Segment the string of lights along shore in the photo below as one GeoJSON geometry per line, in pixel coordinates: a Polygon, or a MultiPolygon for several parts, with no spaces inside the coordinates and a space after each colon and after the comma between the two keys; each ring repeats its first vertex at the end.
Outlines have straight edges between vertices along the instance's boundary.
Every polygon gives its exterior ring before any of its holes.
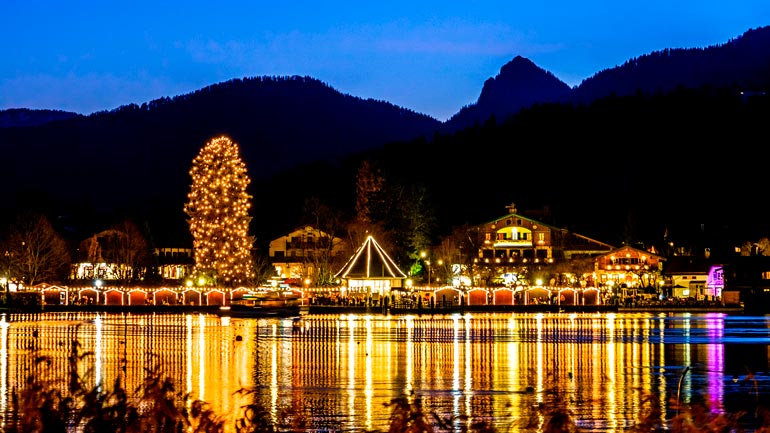
{"type": "Polygon", "coordinates": [[[192,183],[184,209],[189,218],[189,226],[193,241],[194,266],[192,274],[204,279],[208,285],[234,286],[246,282],[254,276],[251,253],[254,238],[248,234],[250,218],[251,196],[246,192],[250,181],[245,163],[241,160],[239,145],[224,135],[213,139],[204,145],[193,161],[190,172],[192,183]]]}

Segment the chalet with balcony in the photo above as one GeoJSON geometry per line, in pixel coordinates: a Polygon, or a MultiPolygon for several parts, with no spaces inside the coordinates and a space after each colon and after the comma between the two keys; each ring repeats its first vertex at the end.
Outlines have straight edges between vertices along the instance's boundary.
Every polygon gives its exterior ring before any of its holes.
{"type": "Polygon", "coordinates": [[[269,259],[276,270],[276,274],[282,278],[293,280],[302,280],[317,273],[320,266],[332,265],[338,262],[344,262],[347,249],[342,239],[326,233],[310,225],[304,225],[285,235],[271,241],[269,245],[269,259]]]}
{"type": "MultiPolygon", "coordinates": [[[[477,236],[478,254],[477,262],[483,266],[492,266],[496,268],[496,273],[505,275],[509,272],[515,272],[515,268],[538,266],[538,267],[553,267],[580,259],[589,259],[612,251],[616,248],[611,245],[543,222],[518,213],[514,204],[507,207],[510,213],[476,227],[476,233],[468,233],[477,236]]],[[[591,272],[591,262],[587,271],[591,272]]]]}
{"type": "Polygon", "coordinates": [[[634,296],[640,293],[638,289],[656,287],[662,280],[662,270],[666,258],[653,253],[628,246],[624,246],[595,258],[595,271],[597,283],[609,288],[614,294],[621,296],[634,296]]]}

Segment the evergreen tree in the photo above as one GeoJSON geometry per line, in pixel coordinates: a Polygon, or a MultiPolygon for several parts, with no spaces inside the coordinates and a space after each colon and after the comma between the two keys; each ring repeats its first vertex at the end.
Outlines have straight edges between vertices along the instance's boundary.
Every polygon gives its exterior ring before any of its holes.
{"type": "Polygon", "coordinates": [[[210,278],[215,285],[220,284],[229,287],[241,284],[253,278],[254,270],[251,254],[254,239],[249,234],[251,196],[246,192],[250,181],[245,164],[241,158],[238,145],[225,136],[220,136],[208,142],[194,159],[190,174],[192,178],[192,184],[184,210],[189,217],[189,226],[193,240],[194,274],[210,278]]]}
{"type": "Polygon", "coordinates": [[[356,179],[356,217],[357,221],[363,224],[369,224],[373,222],[373,215],[378,207],[380,207],[382,199],[381,195],[384,187],[384,179],[379,168],[374,165],[370,160],[364,160],[359,168],[356,179]]]}
{"type": "Polygon", "coordinates": [[[384,197],[385,179],[380,168],[370,161],[366,160],[361,163],[356,176],[356,193],[355,216],[348,226],[349,241],[352,246],[360,245],[369,236],[375,237],[379,243],[387,249],[391,249],[392,245],[386,232],[383,227],[382,210],[385,206],[384,197]]]}

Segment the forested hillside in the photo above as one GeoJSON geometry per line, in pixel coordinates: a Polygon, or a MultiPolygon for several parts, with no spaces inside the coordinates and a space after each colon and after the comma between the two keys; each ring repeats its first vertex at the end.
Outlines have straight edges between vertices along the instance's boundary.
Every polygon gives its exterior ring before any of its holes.
{"type": "Polygon", "coordinates": [[[726,244],[770,235],[761,193],[765,175],[762,147],[770,112],[770,26],[749,31],[723,45],[701,49],[669,49],[632,59],[619,67],[601,71],[573,90],[528,60],[517,56],[484,84],[477,103],[463,109],[447,124],[384,101],[365,100],[341,93],[310,77],[256,77],[219,83],[188,94],[123,107],[86,116],[55,112],[2,112],[6,127],[0,127],[0,149],[3,153],[1,206],[6,217],[24,208],[41,208],[74,237],[92,235],[91,229],[107,218],[130,216],[147,223],[156,244],[187,243],[189,235],[182,209],[190,183],[188,171],[196,151],[215,135],[225,134],[239,144],[253,182],[253,227],[258,240],[263,243],[307,221],[306,199],[315,198],[349,218],[355,211],[356,173],[364,159],[381,169],[391,195],[381,211],[389,228],[397,227],[408,212],[418,212],[431,222],[430,241],[436,242],[453,228],[464,223],[475,224],[500,216],[512,202],[521,210],[546,209],[547,222],[610,243],[660,243],[663,235],[715,239],[726,244]]]}
{"type": "Polygon", "coordinates": [[[589,105],[545,104],[524,111],[503,123],[492,122],[451,135],[440,136],[428,144],[421,141],[391,145],[366,157],[380,161],[389,181],[426,186],[444,234],[457,224],[485,222],[505,213],[505,207],[514,201],[520,210],[549,208],[553,223],[613,244],[632,243],[661,244],[665,232],[671,237],[694,239],[702,229],[719,238],[752,239],[762,234],[770,235],[770,221],[765,216],[766,207],[760,190],[766,182],[762,159],[757,153],[770,111],[770,98],[763,95],[745,96],[728,89],[705,88],[697,90],[680,90],[666,95],[611,97],[589,105]]]}

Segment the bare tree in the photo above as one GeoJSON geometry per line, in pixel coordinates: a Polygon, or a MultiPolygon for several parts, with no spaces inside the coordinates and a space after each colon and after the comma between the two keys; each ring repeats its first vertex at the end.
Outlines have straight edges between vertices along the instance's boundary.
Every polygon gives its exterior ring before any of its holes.
{"type": "Polygon", "coordinates": [[[445,279],[450,278],[459,278],[463,279],[467,278],[473,284],[477,283],[474,278],[480,270],[475,261],[477,257],[476,253],[480,245],[476,228],[469,225],[463,225],[454,228],[450,234],[443,238],[437,251],[438,257],[443,260],[444,271],[448,274],[441,277],[445,279]]]}
{"type": "Polygon", "coordinates": [[[312,268],[312,275],[308,275],[314,280],[315,286],[323,286],[334,285],[334,275],[344,264],[346,258],[336,252],[350,249],[343,247],[343,239],[337,234],[345,230],[342,213],[322,202],[316,196],[306,200],[304,206],[305,218],[314,229],[313,244],[310,250],[313,254],[304,257],[306,267],[312,268]]]}
{"type": "Polygon", "coordinates": [[[594,271],[594,258],[589,256],[579,257],[573,256],[571,259],[558,261],[551,267],[552,275],[555,280],[554,283],[561,286],[582,287],[592,284],[592,274],[594,271]]]}
{"type": "Polygon", "coordinates": [[[100,251],[104,261],[113,265],[113,276],[121,281],[126,282],[141,280],[144,276],[149,261],[150,255],[148,244],[144,235],[135,223],[130,218],[115,224],[109,229],[98,234],[100,251]]]}
{"type": "Polygon", "coordinates": [[[66,279],[71,261],[71,257],[66,242],[55,230],[47,218],[40,214],[29,213],[18,216],[2,249],[5,266],[9,274],[7,277],[29,286],[45,281],[52,283],[60,283],[66,279]]]}
{"type": "Polygon", "coordinates": [[[753,242],[747,241],[741,246],[741,255],[744,256],[770,256],[770,239],[766,238],[760,238],[757,242],[753,242]]]}

